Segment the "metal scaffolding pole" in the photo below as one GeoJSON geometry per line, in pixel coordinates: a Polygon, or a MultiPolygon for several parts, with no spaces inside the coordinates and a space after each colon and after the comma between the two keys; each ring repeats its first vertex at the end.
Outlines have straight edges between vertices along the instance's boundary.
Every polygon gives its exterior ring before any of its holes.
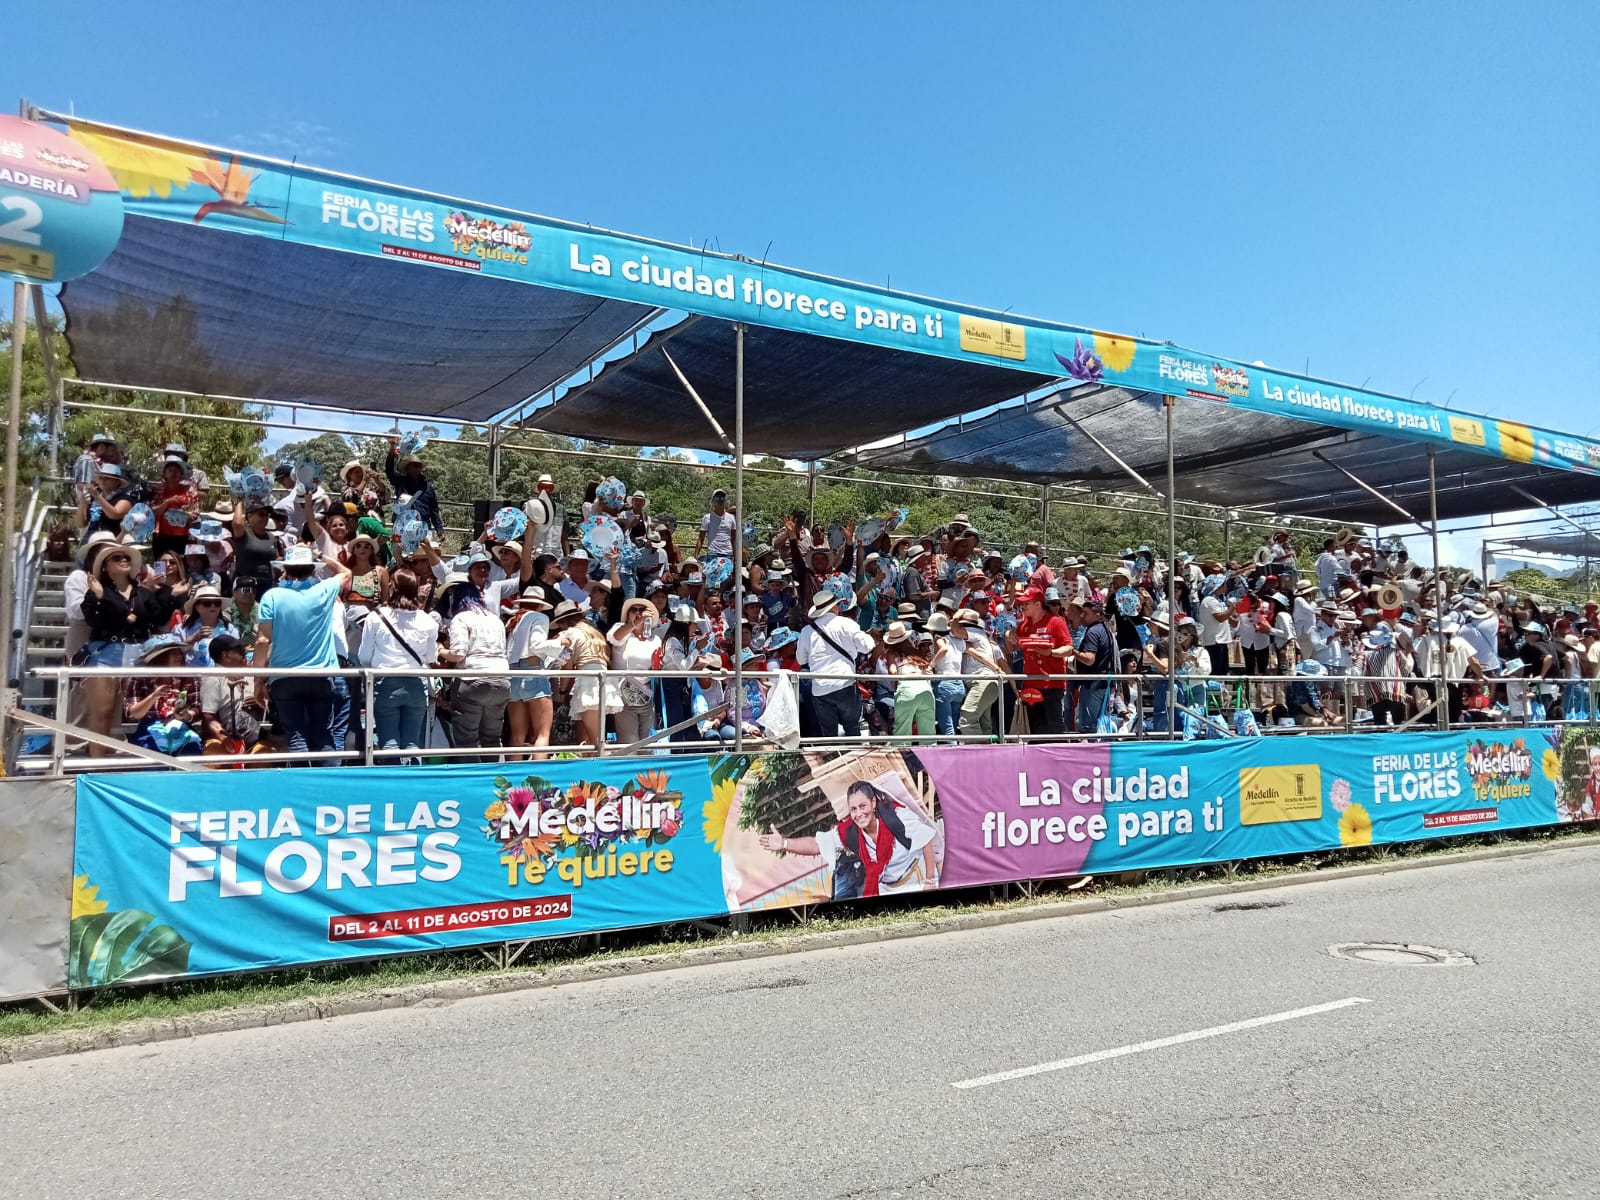
{"type": "Polygon", "coordinates": [[[5,437],[4,512],[0,524],[0,612],[4,621],[4,637],[0,639],[0,746],[7,745],[9,713],[13,705],[12,677],[17,639],[17,581],[15,571],[19,550],[17,538],[21,531],[16,511],[18,462],[20,436],[23,357],[26,330],[28,285],[19,281],[14,284],[11,338],[11,367],[8,412],[5,437]]]}
{"type": "Polygon", "coordinates": [[[42,358],[50,390],[50,406],[47,424],[48,436],[48,468],[51,478],[59,475],[60,446],[65,434],[64,389],[48,321],[43,288],[36,284],[31,286],[34,321],[37,330],[42,358]]]}
{"type": "Polygon", "coordinates": [[[736,754],[743,750],[742,713],[744,695],[743,638],[743,620],[745,581],[744,569],[744,531],[745,514],[743,493],[744,473],[744,362],[746,327],[742,322],[734,324],[735,342],[735,417],[734,448],[735,458],[734,535],[734,605],[731,621],[733,632],[734,692],[730,709],[734,731],[734,747],[736,754]]]}
{"type": "Polygon", "coordinates": [[[1178,616],[1176,608],[1177,548],[1176,524],[1174,423],[1175,399],[1169,396],[1164,398],[1166,450],[1167,574],[1167,619],[1168,623],[1167,650],[1167,736],[1169,741],[1177,737],[1177,697],[1176,686],[1177,674],[1178,616]]]}
{"type": "Polygon", "coordinates": [[[1435,641],[1439,649],[1438,675],[1439,689],[1436,704],[1440,730],[1449,729],[1448,695],[1448,639],[1444,629],[1444,609],[1446,586],[1439,550],[1439,527],[1434,446],[1428,446],[1430,516],[1430,531],[1433,565],[1435,641]]]}

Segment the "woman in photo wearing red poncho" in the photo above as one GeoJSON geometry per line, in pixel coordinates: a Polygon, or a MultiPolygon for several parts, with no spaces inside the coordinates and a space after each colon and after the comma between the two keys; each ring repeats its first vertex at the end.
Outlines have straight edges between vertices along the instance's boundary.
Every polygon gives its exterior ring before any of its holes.
{"type": "Polygon", "coordinates": [[[834,828],[822,830],[812,837],[787,838],[775,830],[759,838],[762,848],[769,851],[821,856],[831,865],[835,875],[834,900],[924,890],[937,887],[937,867],[934,826],[918,811],[895,800],[892,796],[866,781],[858,781],[849,786],[847,817],[834,828]]]}

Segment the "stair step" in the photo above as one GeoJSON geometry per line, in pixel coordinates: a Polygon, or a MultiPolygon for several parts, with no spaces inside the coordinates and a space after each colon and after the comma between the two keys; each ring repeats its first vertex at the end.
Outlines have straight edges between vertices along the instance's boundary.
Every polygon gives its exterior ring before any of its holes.
{"type": "Polygon", "coordinates": [[[65,625],[67,619],[65,605],[53,605],[37,602],[45,598],[41,596],[36,601],[33,611],[33,619],[36,624],[53,625],[65,625]]]}

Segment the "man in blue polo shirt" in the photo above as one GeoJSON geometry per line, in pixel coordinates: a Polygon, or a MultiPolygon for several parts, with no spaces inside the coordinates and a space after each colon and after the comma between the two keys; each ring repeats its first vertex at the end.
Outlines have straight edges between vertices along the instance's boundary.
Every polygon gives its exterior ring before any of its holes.
{"type": "MultiPolygon", "coordinates": [[[[320,581],[314,578],[318,562],[309,544],[291,546],[282,561],[283,580],[260,599],[253,666],[277,668],[316,668],[331,672],[339,669],[334,623],[339,616],[339,597],[352,572],[334,556],[321,559],[330,574],[320,581]]],[[[330,676],[269,677],[270,693],[278,724],[286,736],[291,752],[335,750],[332,727],[335,696],[330,676]]],[[[258,677],[257,696],[264,699],[268,689],[258,677]]]]}

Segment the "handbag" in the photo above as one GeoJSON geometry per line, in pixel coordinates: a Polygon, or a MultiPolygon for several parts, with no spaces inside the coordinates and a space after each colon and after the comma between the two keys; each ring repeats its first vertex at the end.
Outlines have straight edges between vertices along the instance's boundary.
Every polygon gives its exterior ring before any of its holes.
{"type": "Polygon", "coordinates": [[[636,677],[624,677],[621,682],[619,690],[624,704],[630,708],[638,708],[649,707],[652,703],[652,693],[650,688],[636,677]]]}
{"type": "Polygon", "coordinates": [[[1250,706],[1246,693],[1246,684],[1240,683],[1235,690],[1235,710],[1233,716],[1233,725],[1236,737],[1260,737],[1261,732],[1254,713],[1250,706]]]}

